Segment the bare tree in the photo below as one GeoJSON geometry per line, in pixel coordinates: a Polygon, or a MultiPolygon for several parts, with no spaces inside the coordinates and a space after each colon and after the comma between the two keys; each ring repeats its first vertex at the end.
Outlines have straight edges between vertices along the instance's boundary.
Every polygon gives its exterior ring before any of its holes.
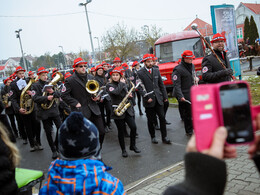
{"type": "Polygon", "coordinates": [[[148,26],[146,25],[141,28],[140,38],[141,40],[145,40],[151,48],[152,47],[153,47],[157,39],[158,40],[162,35],[162,28],[160,28],[155,25],[148,26]]]}
{"type": "Polygon", "coordinates": [[[111,58],[118,57],[122,58],[120,59],[126,60],[126,58],[130,57],[135,54],[133,53],[137,53],[139,52],[135,50],[135,43],[137,40],[137,33],[135,29],[133,28],[129,29],[126,25],[117,23],[118,24],[113,27],[105,33],[102,37],[102,41],[104,49],[104,51],[109,52],[111,58]]]}

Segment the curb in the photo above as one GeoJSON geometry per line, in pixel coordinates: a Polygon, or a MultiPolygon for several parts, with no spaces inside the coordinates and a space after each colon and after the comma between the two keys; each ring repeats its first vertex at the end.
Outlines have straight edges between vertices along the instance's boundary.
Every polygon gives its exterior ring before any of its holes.
{"type": "Polygon", "coordinates": [[[158,171],[153,174],[141,179],[134,182],[125,186],[125,192],[127,192],[129,194],[134,192],[140,189],[141,189],[146,186],[157,181],[174,173],[178,171],[179,171],[184,168],[184,163],[185,162],[181,161],[177,163],[165,168],[158,171]]]}

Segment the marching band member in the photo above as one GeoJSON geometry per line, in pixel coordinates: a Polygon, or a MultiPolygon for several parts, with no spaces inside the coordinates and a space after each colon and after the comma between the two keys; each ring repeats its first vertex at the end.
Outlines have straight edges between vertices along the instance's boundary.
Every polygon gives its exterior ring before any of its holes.
{"type": "MultiPolygon", "coordinates": [[[[134,118],[134,110],[132,104],[125,112],[122,116],[117,116],[113,111],[112,113],[112,117],[114,120],[118,130],[118,136],[119,142],[122,152],[122,156],[124,157],[128,157],[128,154],[125,148],[124,135],[125,130],[126,132],[126,122],[130,129],[130,150],[132,150],[136,153],[140,153],[141,152],[136,146],[136,124],[134,118]]],[[[112,103],[113,107],[119,105],[122,101],[128,92],[125,79],[121,77],[123,76],[123,74],[120,67],[115,67],[110,73],[111,78],[111,82],[107,84],[106,88],[111,98],[112,103]]],[[[132,98],[132,95],[128,96],[132,98]]]]}
{"type": "MultiPolygon", "coordinates": [[[[30,114],[26,114],[27,110],[25,108],[21,108],[20,105],[20,97],[24,87],[26,87],[25,74],[25,69],[24,69],[20,66],[18,66],[15,72],[16,76],[16,80],[14,80],[11,84],[11,88],[10,95],[12,104],[15,112],[20,114],[21,117],[25,127],[26,133],[26,134],[23,134],[25,133],[21,131],[21,135],[25,142],[26,138],[27,140],[26,135],[27,133],[27,135],[30,145],[30,152],[33,152],[38,149],[38,150],[42,150],[41,142],[40,137],[41,127],[40,123],[36,118],[36,114],[34,108],[33,110],[30,114]],[[36,138],[36,140],[33,139],[36,138]]],[[[32,92],[33,91],[29,90],[25,92],[32,97],[32,92]]]]}
{"type": "MultiPolygon", "coordinates": [[[[108,94],[104,88],[103,91],[101,94],[100,100],[98,103],[100,109],[103,122],[105,126],[105,130],[108,131],[107,128],[111,129],[111,119],[110,121],[111,113],[111,99],[109,95],[108,94]],[[106,110],[106,122],[105,119],[105,115],[104,110],[106,110]]],[[[96,76],[94,77],[96,81],[98,81],[100,89],[101,88],[106,86],[107,81],[104,75],[104,70],[101,64],[96,67],[96,76]]]]}
{"type": "Polygon", "coordinates": [[[15,119],[14,110],[11,103],[10,95],[9,95],[11,88],[11,83],[13,80],[9,77],[3,81],[5,86],[4,86],[3,90],[1,90],[2,101],[3,101],[5,108],[5,112],[7,115],[11,123],[11,125],[13,132],[15,135],[15,137],[18,137],[18,131],[15,123],[15,119]]]}
{"type": "Polygon", "coordinates": [[[90,74],[94,76],[96,75],[96,68],[94,67],[93,66],[90,70],[90,74]]]}
{"type": "Polygon", "coordinates": [[[153,59],[151,55],[146,53],[143,57],[142,61],[143,61],[145,66],[139,70],[137,74],[144,86],[147,93],[152,92],[144,98],[144,90],[140,88],[140,93],[142,94],[143,98],[143,104],[145,108],[147,119],[147,123],[149,131],[152,141],[153,144],[158,144],[158,141],[155,136],[155,129],[153,123],[157,113],[160,123],[160,127],[162,142],[166,144],[171,144],[171,140],[167,137],[166,124],[165,116],[164,111],[164,102],[168,101],[167,93],[160,74],[159,69],[155,68],[153,68],[153,59]]]}
{"type": "Polygon", "coordinates": [[[92,94],[88,93],[86,89],[86,84],[89,80],[93,80],[95,78],[94,77],[86,72],[87,64],[87,62],[84,62],[82,58],[78,58],[74,60],[73,68],[75,68],[75,71],[73,75],[65,80],[65,83],[63,88],[62,89],[62,99],[71,107],[71,111],[77,111],[82,112],[83,115],[88,119],[95,124],[99,131],[100,136],[99,137],[101,147],[103,142],[105,134],[104,126],[100,110],[96,102],[100,99],[97,97],[92,97],[92,94]]]}
{"type": "Polygon", "coordinates": [[[61,120],[59,114],[58,106],[55,101],[52,100],[55,98],[59,98],[60,96],[60,92],[56,91],[54,91],[53,87],[45,87],[45,85],[49,85],[48,84],[47,80],[48,78],[47,74],[50,73],[44,67],[40,67],[38,70],[37,74],[39,78],[37,82],[32,85],[32,94],[33,100],[37,105],[37,113],[36,115],[38,120],[42,120],[43,125],[47,139],[47,140],[52,152],[52,158],[55,159],[59,156],[58,155],[57,150],[54,143],[54,139],[52,137],[53,127],[52,129],[53,122],[58,130],[61,125],[61,120]],[[51,100],[53,102],[52,106],[49,109],[45,108],[45,110],[42,106],[42,104],[50,104],[51,100]],[[47,94],[46,96],[43,96],[43,90],[48,93],[47,94]]]}

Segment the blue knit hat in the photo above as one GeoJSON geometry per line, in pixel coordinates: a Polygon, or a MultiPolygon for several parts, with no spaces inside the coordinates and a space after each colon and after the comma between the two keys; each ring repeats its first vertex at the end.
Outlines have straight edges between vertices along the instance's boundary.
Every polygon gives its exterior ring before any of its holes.
{"type": "Polygon", "coordinates": [[[66,159],[73,160],[85,158],[92,159],[101,159],[100,153],[99,134],[97,129],[95,125],[90,121],[83,116],[81,112],[72,112],[63,123],[59,129],[58,136],[58,146],[60,153],[61,158],[66,159]]]}

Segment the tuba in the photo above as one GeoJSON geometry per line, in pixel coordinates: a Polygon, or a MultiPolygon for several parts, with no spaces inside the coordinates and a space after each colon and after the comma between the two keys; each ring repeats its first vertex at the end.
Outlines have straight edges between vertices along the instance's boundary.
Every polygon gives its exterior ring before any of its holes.
{"type": "MultiPolygon", "coordinates": [[[[63,76],[62,73],[58,72],[57,71],[55,76],[48,85],[52,85],[52,86],[56,85],[59,81],[63,80],[63,76]]],[[[53,104],[55,100],[55,98],[54,98],[50,101],[47,102],[49,103],[41,104],[41,107],[46,110],[51,108],[51,107],[53,104]]],[[[42,96],[48,96],[48,93],[47,92],[43,92],[42,96]]]]}
{"type": "Polygon", "coordinates": [[[32,97],[26,92],[30,90],[32,84],[36,82],[38,78],[38,77],[37,75],[36,79],[30,79],[29,83],[27,85],[22,91],[20,98],[20,108],[22,108],[26,110],[25,114],[29,114],[33,111],[34,107],[34,100],[33,102],[32,97]]]}
{"type": "Polygon", "coordinates": [[[133,86],[131,88],[124,98],[120,103],[116,109],[114,111],[115,115],[118,116],[122,116],[127,109],[132,105],[130,104],[132,103],[128,102],[128,98],[133,91],[134,90],[138,87],[140,83],[139,83],[135,86],[130,80],[130,84],[133,86]]]}
{"type": "Polygon", "coordinates": [[[86,88],[87,92],[95,96],[96,96],[98,91],[99,91],[99,83],[95,80],[89,80],[86,84],[86,88]]]}

